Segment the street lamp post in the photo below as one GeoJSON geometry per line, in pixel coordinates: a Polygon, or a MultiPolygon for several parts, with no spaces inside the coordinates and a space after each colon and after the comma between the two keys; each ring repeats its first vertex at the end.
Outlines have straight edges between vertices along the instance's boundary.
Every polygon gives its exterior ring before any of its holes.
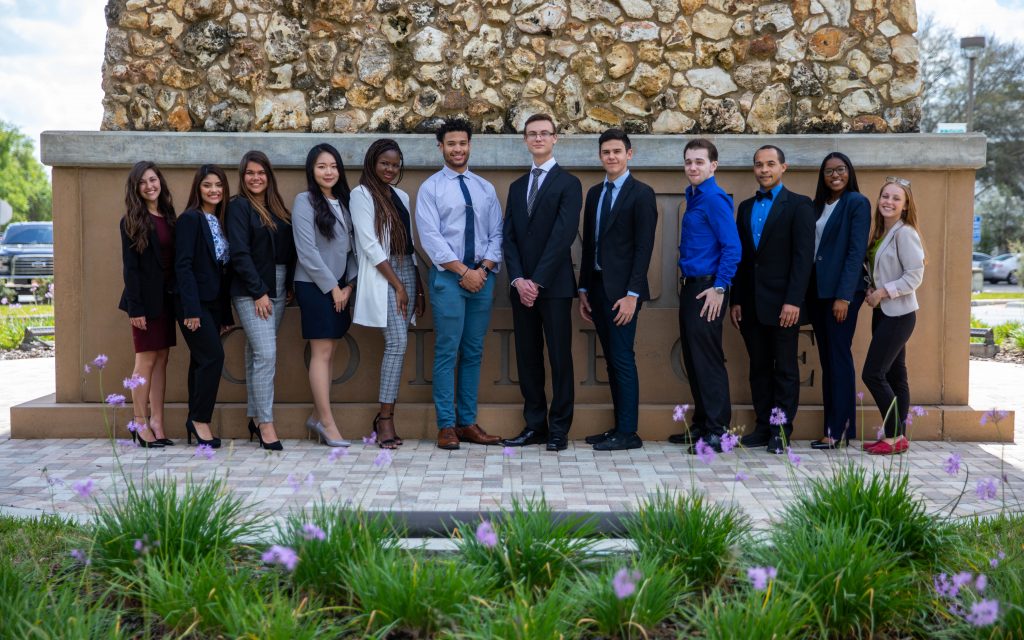
{"type": "Polygon", "coordinates": [[[976,61],[987,44],[984,36],[973,36],[975,37],[961,37],[960,44],[963,56],[967,58],[969,66],[968,71],[968,95],[967,118],[967,131],[973,131],[974,93],[974,78],[976,61]]]}

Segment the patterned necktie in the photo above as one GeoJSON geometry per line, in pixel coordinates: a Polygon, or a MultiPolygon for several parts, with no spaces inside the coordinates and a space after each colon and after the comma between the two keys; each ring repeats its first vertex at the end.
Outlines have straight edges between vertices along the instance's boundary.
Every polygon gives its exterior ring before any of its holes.
{"type": "Polygon", "coordinates": [[[475,220],[473,204],[470,193],[466,184],[464,175],[458,175],[459,184],[465,201],[465,221],[464,244],[464,253],[463,262],[466,266],[473,267],[475,263],[475,220]]]}
{"type": "Polygon", "coordinates": [[[537,194],[541,175],[543,174],[543,170],[539,168],[535,168],[532,170],[533,180],[528,195],[527,205],[528,217],[532,217],[533,207],[537,194]]]}
{"type": "Polygon", "coordinates": [[[606,223],[610,216],[612,205],[612,194],[615,187],[614,182],[605,182],[606,187],[596,223],[597,234],[595,240],[595,263],[598,269],[600,269],[600,237],[606,223]]]}

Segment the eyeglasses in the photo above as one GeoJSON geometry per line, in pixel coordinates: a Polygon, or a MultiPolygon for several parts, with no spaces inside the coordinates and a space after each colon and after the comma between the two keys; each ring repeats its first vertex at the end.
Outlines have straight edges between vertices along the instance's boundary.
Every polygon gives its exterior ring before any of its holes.
{"type": "Polygon", "coordinates": [[[826,168],[822,171],[825,177],[830,177],[834,175],[840,176],[845,175],[848,173],[847,167],[845,165],[841,165],[834,168],[826,168]]]}
{"type": "Polygon", "coordinates": [[[525,137],[532,140],[535,139],[540,139],[545,140],[555,135],[554,132],[548,131],[541,131],[539,132],[529,132],[524,134],[525,137]]]}
{"type": "Polygon", "coordinates": [[[895,176],[888,176],[884,179],[886,184],[894,183],[907,188],[911,188],[911,181],[904,178],[899,177],[895,176]]]}

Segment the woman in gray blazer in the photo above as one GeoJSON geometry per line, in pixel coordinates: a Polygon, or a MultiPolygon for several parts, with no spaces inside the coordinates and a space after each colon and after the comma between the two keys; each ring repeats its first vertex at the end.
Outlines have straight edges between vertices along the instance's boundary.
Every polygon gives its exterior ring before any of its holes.
{"type": "Polygon", "coordinates": [[[862,378],[883,417],[884,438],[880,432],[878,441],[864,446],[867,452],[876,455],[889,455],[906,451],[910,444],[905,436],[910,394],[905,358],[907,343],[915,327],[918,304],[915,292],[922,282],[925,263],[925,253],[918,229],[917,213],[909,179],[888,177],[880,193],[874,215],[873,228],[868,247],[868,271],[871,280],[865,302],[873,308],[872,336],[862,373],[862,378]]]}
{"type": "Polygon", "coordinates": [[[306,422],[306,427],[318,435],[322,442],[333,447],[349,446],[350,442],[343,439],[331,411],[330,396],[332,362],[337,340],[343,337],[350,327],[352,319],[348,308],[353,296],[357,271],[352,222],[348,207],[350,190],[344,175],[344,166],[338,150],[328,144],[318,144],[309,151],[305,165],[308,190],[296,196],[292,213],[292,226],[297,254],[297,262],[294,279],[295,293],[301,312],[302,338],[309,340],[311,348],[309,378],[314,404],[313,413],[306,422]]]}

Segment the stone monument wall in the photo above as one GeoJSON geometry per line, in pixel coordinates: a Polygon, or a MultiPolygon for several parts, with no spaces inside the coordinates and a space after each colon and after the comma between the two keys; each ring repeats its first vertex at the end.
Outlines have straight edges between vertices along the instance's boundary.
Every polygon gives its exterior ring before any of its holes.
{"type": "Polygon", "coordinates": [[[104,130],[383,132],[430,131],[440,117],[462,113],[484,132],[507,133],[519,130],[524,119],[536,111],[552,111],[567,132],[598,132],[615,125],[636,133],[821,133],[918,131],[920,81],[915,0],[616,0],[447,0],[407,2],[396,0],[109,0],[106,6],[108,30],[103,70],[104,130]]]}

